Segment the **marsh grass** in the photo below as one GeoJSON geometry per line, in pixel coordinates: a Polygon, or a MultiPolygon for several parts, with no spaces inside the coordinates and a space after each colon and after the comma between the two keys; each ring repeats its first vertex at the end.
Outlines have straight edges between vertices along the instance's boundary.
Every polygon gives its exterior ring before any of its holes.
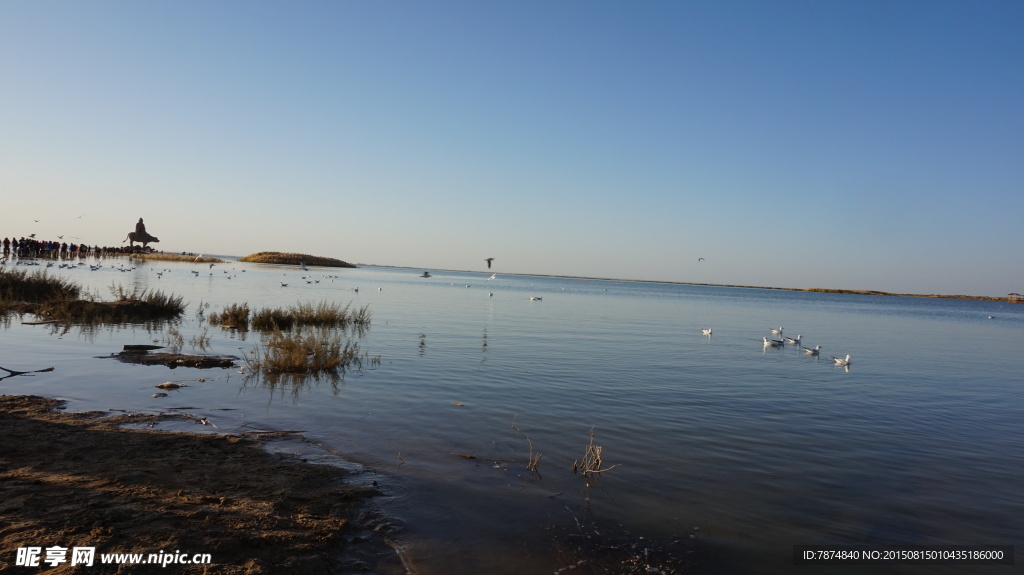
{"type": "Polygon", "coordinates": [[[111,286],[111,292],[116,299],[112,302],[100,301],[94,298],[84,299],[54,299],[42,302],[35,306],[32,313],[49,320],[78,324],[125,324],[175,319],[183,314],[186,306],[181,296],[176,296],[157,290],[150,290],[135,288],[129,292],[121,286],[111,286]]]}
{"type": "Polygon", "coordinates": [[[251,322],[252,329],[261,331],[290,330],[296,327],[320,327],[353,328],[361,332],[370,326],[371,316],[368,305],[353,310],[350,304],[342,305],[335,303],[322,302],[315,304],[308,302],[301,302],[287,309],[279,308],[262,308],[254,313],[251,322]]]}
{"type": "Polygon", "coordinates": [[[209,323],[213,325],[218,325],[223,328],[246,330],[249,328],[249,322],[250,310],[247,303],[241,304],[232,304],[224,308],[220,313],[214,312],[208,316],[209,323]]]}
{"type": "Polygon", "coordinates": [[[243,360],[251,371],[266,375],[288,374],[339,375],[350,369],[362,370],[366,365],[375,366],[380,364],[379,356],[371,358],[366,352],[361,351],[358,342],[348,338],[343,338],[341,333],[331,329],[322,327],[311,327],[285,331],[276,328],[265,339],[262,345],[257,344],[252,351],[244,354],[243,360]]]}
{"type": "Polygon", "coordinates": [[[82,291],[81,287],[68,279],[51,276],[44,270],[35,270],[31,272],[23,270],[12,270],[0,266],[0,309],[13,307],[15,303],[26,302],[32,302],[36,303],[56,299],[74,299],[79,297],[82,291]]]}

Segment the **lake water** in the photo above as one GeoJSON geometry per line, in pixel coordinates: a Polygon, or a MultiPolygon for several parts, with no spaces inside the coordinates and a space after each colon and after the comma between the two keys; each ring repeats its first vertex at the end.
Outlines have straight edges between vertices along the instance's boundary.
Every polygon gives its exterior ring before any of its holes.
{"type": "Polygon", "coordinates": [[[575,559],[552,543],[579,521],[593,520],[639,541],[698,548],[693,573],[1004,573],[1015,567],[794,567],[791,556],[795,544],[1023,544],[1024,516],[1024,370],[1020,365],[1024,328],[1024,306],[994,302],[848,295],[513,275],[432,271],[370,267],[341,269],[230,263],[209,265],[107,258],[100,270],[50,268],[109,299],[109,286],[156,289],[184,296],[189,311],[174,327],[187,343],[203,332],[211,338],[207,353],[244,354],[260,341],[258,333],[238,334],[209,325],[194,314],[201,304],[216,312],[231,303],[248,303],[252,309],[325,301],[369,307],[373,324],[358,344],[381,363],[337,382],[313,381],[276,387],[231,370],[206,370],[129,365],[106,358],[127,343],[164,343],[171,326],[56,330],[51,326],[24,326],[16,317],[0,330],[0,366],[22,370],[54,366],[56,371],[0,381],[5,394],[35,394],[67,399],[71,410],[159,411],[178,406],[211,419],[221,430],[292,429],[366,467],[356,481],[378,480],[388,493],[376,503],[404,527],[395,535],[418,574],[553,573],[575,559]],[[608,470],[590,490],[571,467],[584,454],[592,427],[608,470]],[[761,339],[780,326],[807,346],[822,345],[820,359],[795,348],[765,349],[761,339]],[[167,381],[190,384],[165,398],[153,398],[154,385],[167,381]],[[531,444],[542,456],[536,475],[525,470],[531,444]],[[831,355],[854,357],[849,369],[834,366],[831,355]]]}

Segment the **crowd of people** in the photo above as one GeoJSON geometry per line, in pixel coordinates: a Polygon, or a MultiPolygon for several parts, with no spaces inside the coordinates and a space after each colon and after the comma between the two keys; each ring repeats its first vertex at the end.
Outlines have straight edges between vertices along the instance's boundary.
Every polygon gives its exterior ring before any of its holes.
{"type": "Polygon", "coordinates": [[[127,246],[102,246],[71,243],[60,241],[45,241],[32,238],[14,238],[4,237],[3,242],[3,256],[5,260],[13,257],[24,258],[41,258],[62,259],[79,257],[91,255],[107,255],[132,253],[133,249],[127,246]]]}

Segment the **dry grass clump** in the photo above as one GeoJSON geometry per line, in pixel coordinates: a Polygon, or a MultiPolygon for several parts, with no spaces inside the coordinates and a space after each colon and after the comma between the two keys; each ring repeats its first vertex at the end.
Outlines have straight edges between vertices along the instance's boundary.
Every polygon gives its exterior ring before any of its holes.
{"type": "Polygon", "coordinates": [[[68,279],[51,276],[44,270],[35,270],[31,272],[23,270],[12,270],[0,266],[0,302],[4,303],[0,307],[8,307],[17,302],[39,302],[55,299],[73,299],[78,298],[81,292],[81,287],[68,279]]]}
{"type": "Polygon", "coordinates": [[[238,259],[243,262],[317,266],[355,268],[356,266],[338,259],[297,253],[267,252],[258,252],[238,259]]]}
{"type": "Polygon", "coordinates": [[[362,369],[364,364],[379,365],[380,357],[370,358],[367,353],[361,351],[357,342],[350,339],[343,339],[341,334],[331,329],[321,327],[286,331],[276,329],[269,335],[262,346],[258,344],[252,352],[244,354],[244,360],[250,370],[264,374],[299,373],[316,375],[323,374],[335,375],[350,368],[362,369]]]}
{"type": "Polygon", "coordinates": [[[289,330],[295,327],[330,327],[366,329],[370,325],[370,313],[367,305],[352,311],[351,304],[342,305],[325,301],[317,304],[309,302],[301,302],[288,309],[278,308],[262,308],[254,313],[251,322],[252,328],[260,331],[289,330]]]}
{"type": "Polygon", "coordinates": [[[218,325],[223,328],[247,330],[249,325],[249,319],[250,311],[247,303],[241,304],[232,304],[228,306],[220,313],[214,312],[208,316],[209,323],[213,325],[218,325]]]}

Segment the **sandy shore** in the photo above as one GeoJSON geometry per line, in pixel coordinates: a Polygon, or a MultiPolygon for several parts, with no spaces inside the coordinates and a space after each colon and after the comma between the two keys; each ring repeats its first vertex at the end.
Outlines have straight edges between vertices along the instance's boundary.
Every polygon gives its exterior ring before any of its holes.
{"type": "Polygon", "coordinates": [[[261,442],[274,440],[272,435],[209,435],[120,428],[125,424],[151,424],[166,416],[126,414],[107,418],[105,413],[61,413],[59,401],[31,396],[0,396],[0,571],[31,573],[73,573],[82,568],[70,565],[72,547],[95,547],[95,562],[88,573],[153,573],[154,566],[133,564],[100,564],[100,553],[210,554],[210,565],[170,565],[159,572],[236,574],[403,573],[401,559],[385,540],[392,527],[366,504],[377,492],[375,487],[346,484],[346,472],[334,466],[308,464],[294,458],[272,454],[261,448],[261,442]],[[21,547],[68,547],[66,561],[56,566],[17,567],[17,550],[21,547]]]}

